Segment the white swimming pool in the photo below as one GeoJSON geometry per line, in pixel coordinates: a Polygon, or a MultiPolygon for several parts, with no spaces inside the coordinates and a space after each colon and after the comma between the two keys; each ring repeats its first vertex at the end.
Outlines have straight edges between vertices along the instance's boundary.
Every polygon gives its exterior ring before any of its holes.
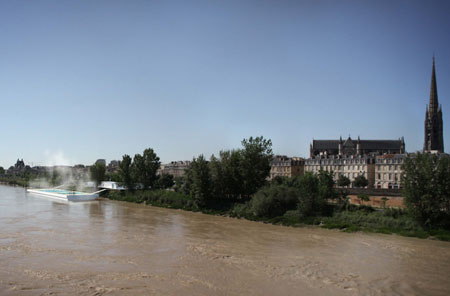
{"type": "Polygon", "coordinates": [[[63,189],[51,188],[47,188],[45,189],[27,189],[27,192],[48,197],[49,197],[66,201],[87,201],[94,200],[99,197],[98,193],[94,192],[95,193],[88,193],[76,191],[72,191],[63,189]]]}

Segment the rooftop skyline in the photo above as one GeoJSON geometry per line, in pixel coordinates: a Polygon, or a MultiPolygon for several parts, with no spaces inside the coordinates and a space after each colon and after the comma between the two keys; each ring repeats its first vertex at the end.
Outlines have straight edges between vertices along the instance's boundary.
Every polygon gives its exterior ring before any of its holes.
{"type": "Polygon", "coordinates": [[[151,146],[164,162],[191,159],[195,156],[217,154],[222,149],[239,148],[241,139],[261,135],[272,140],[274,154],[308,157],[310,143],[315,139],[357,138],[366,139],[398,139],[404,136],[407,152],[423,149],[425,109],[429,102],[433,53],[436,59],[437,94],[443,111],[444,141],[450,138],[447,124],[450,119],[450,38],[448,34],[450,5],[447,1],[304,1],[167,1],[0,1],[0,97],[3,103],[0,112],[3,134],[0,149],[0,166],[9,167],[19,158],[36,165],[91,163],[100,158],[120,159],[123,154],[134,155],[151,146]]]}

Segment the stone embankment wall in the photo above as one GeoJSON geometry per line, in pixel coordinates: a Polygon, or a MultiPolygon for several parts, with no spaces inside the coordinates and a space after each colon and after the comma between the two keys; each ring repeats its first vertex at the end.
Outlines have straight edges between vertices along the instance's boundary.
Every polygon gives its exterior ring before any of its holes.
{"type": "Polygon", "coordinates": [[[345,190],[348,190],[349,194],[353,195],[357,195],[361,193],[370,195],[371,196],[392,197],[401,197],[402,195],[402,190],[400,189],[377,189],[373,188],[369,189],[365,188],[349,188],[345,190]]]}
{"type": "Polygon", "coordinates": [[[404,208],[402,192],[400,189],[390,189],[358,188],[349,188],[345,190],[347,190],[350,201],[353,204],[361,204],[360,200],[358,198],[358,194],[366,194],[370,196],[370,201],[366,202],[362,202],[362,204],[376,207],[382,207],[383,203],[382,198],[385,197],[389,200],[386,201],[386,207],[404,208]]]}
{"type": "MultiPolygon", "coordinates": [[[[367,205],[369,205],[375,207],[382,207],[383,203],[382,198],[385,197],[389,199],[386,202],[386,207],[399,208],[405,208],[404,204],[403,203],[403,197],[399,196],[378,196],[370,195],[370,201],[364,202],[362,202],[362,204],[367,205]]],[[[361,204],[361,203],[357,195],[350,194],[348,197],[350,198],[350,202],[353,204],[361,204]]]]}

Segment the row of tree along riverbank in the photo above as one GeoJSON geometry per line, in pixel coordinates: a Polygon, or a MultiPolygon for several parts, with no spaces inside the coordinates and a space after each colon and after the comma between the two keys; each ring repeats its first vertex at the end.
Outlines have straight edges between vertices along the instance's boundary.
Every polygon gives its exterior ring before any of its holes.
{"type": "Polygon", "coordinates": [[[0,184],[8,185],[11,186],[15,186],[28,187],[29,183],[29,179],[21,177],[15,176],[8,177],[2,176],[4,177],[0,177],[0,184]]]}
{"type": "MultiPolygon", "coordinates": [[[[249,220],[295,227],[309,225],[313,225],[330,229],[339,229],[346,232],[364,231],[388,234],[397,234],[405,236],[424,238],[433,238],[450,241],[450,231],[443,229],[424,227],[410,216],[406,210],[393,208],[377,209],[368,206],[348,205],[344,206],[337,204],[328,203],[322,210],[320,215],[303,216],[302,212],[293,206],[285,207],[289,203],[293,204],[296,202],[289,202],[289,198],[284,198],[280,195],[270,200],[251,200],[243,203],[220,201],[209,206],[199,207],[190,196],[179,192],[164,190],[141,190],[137,191],[108,191],[104,197],[114,200],[145,204],[153,206],[199,212],[207,214],[220,215],[237,218],[243,218],[249,220]],[[275,214],[267,214],[274,210],[275,214]]],[[[278,192],[278,189],[271,189],[278,192]]]]}
{"type": "MultiPolygon", "coordinates": [[[[353,205],[349,203],[348,192],[345,188],[336,188],[332,172],[321,171],[317,174],[308,173],[294,178],[278,178],[269,183],[266,179],[270,171],[270,162],[272,158],[271,141],[260,137],[242,140],[242,148],[220,152],[218,157],[212,155],[208,162],[203,155],[193,159],[191,167],[182,179],[178,179],[170,190],[153,189],[137,190],[133,189],[133,169],[138,167],[126,154],[119,168],[118,178],[125,184],[129,183],[130,190],[119,192],[108,192],[106,196],[110,199],[141,203],[156,206],[202,212],[290,226],[307,225],[319,225],[326,228],[336,228],[345,231],[366,231],[384,233],[393,233],[424,238],[429,237],[450,241],[450,164],[449,157],[426,154],[416,154],[407,159],[404,166],[403,184],[406,209],[376,208],[362,205],[353,205]]],[[[148,165],[149,171],[155,172],[155,165],[148,165]]],[[[361,202],[367,198],[365,194],[359,194],[361,202]]],[[[153,188],[149,181],[147,188],[153,188]]],[[[145,165],[141,165],[141,169],[145,171],[145,165]]],[[[156,159],[153,155],[147,159],[156,159]]]]}

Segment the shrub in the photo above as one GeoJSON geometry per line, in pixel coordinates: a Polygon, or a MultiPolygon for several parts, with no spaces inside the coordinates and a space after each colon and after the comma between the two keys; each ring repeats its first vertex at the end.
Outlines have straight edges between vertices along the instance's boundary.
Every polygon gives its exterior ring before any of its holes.
{"type": "Polygon", "coordinates": [[[367,186],[368,186],[368,181],[363,175],[359,175],[354,179],[353,184],[354,186],[359,188],[363,188],[367,186]]]}
{"type": "Polygon", "coordinates": [[[319,193],[319,181],[316,175],[307,173],[298,179],[297,186],[300,192],[298,204],[298,208],[300,215],[304,217],[316,215],[320,213],[325,201],[319,193]]]}
{"type": "Polygon", "coordinates": [[[230,212],[230,216],[235,217],[239,217],[237,218],[243,217],[247,218],[253,215],[252,209],[249,202],[245,202],[247,203],[236,203],[233,207],[230,212]]]}
{"type": "Polygon", "coordinates": [[[115,191],[111,191],[106,194],[109,199],[124,201],[139,203],[145,202],[147,204],[161,206],[165,207],[185,209],[189,210],[193,210],[197,209],[191,197],[185,194],[177,192],[164,190],[139,190],[134,192],[120,191],[122,192],[115,191]]]}
{"type": "Polygon", "coordinates": [[[275,186],[265,187],[257,192],[253,198],[251,202],[251,207],[252,211],[255,216],[264,217],[270,218],[278,216],[282,216],[287,210],[293,209],[296,207],[299,195],[299,191],[295,188],[291,188],[283,185],[273,185],[275,186]]]}

